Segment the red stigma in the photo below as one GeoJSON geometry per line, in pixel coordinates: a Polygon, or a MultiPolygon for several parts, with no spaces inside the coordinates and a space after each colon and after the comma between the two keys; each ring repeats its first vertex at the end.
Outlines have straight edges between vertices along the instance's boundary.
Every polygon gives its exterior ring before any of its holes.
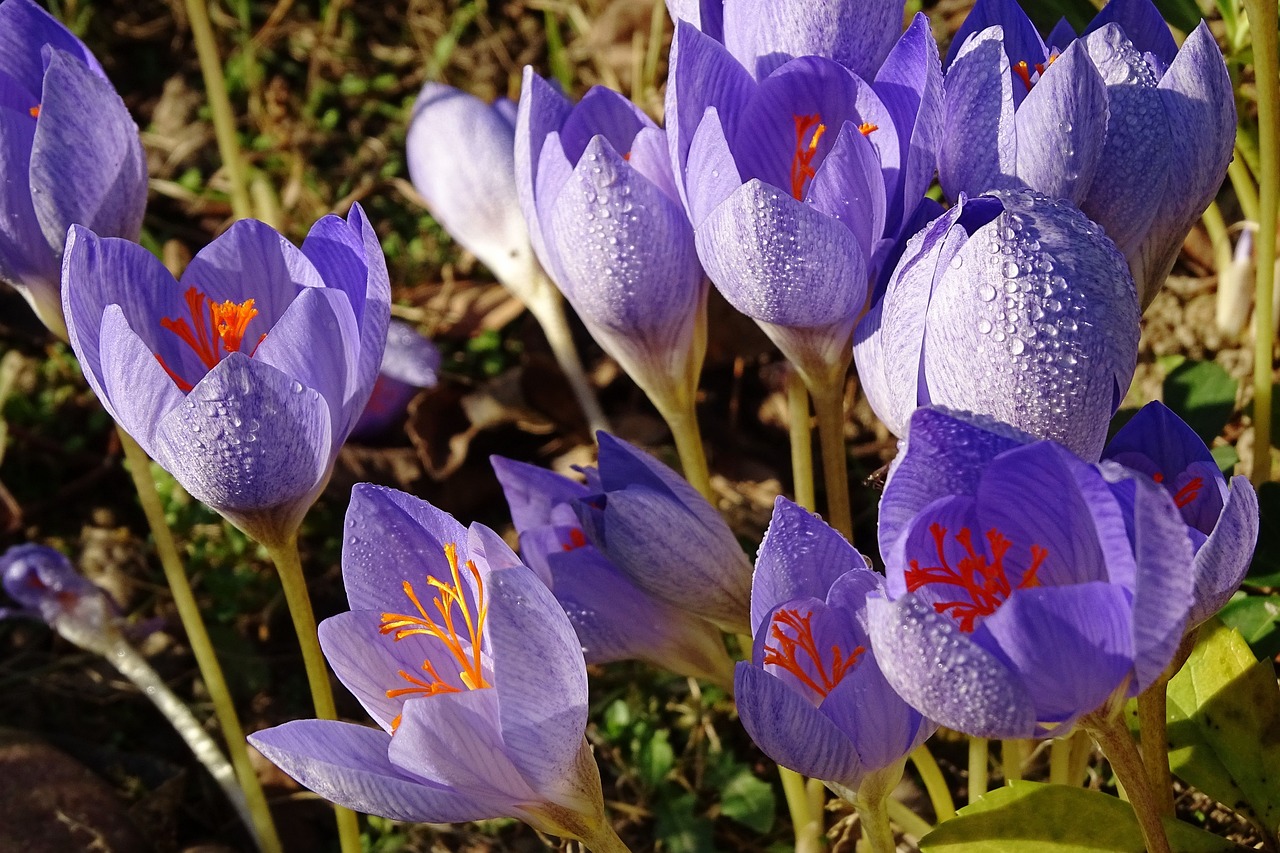
{"type": "MultiPolygon", "coordinates": [[[[255,299],[249,299],[242,303],[227,301],[217,304],[193,285],[184,294],[191,322],[184,318],[161,318],[160,326],[173,333],[195,353],[207,370],[215,367],[225,354],[240,351],[248,324],[259,312],[254,306],[255,299]]],[[[193,385],[175,372],[158,354],[156,359],[183,392],[191,391],[193,385]]],[[[264,333],[254,346],[254,352],[264,338],[264,333]]]]}
{"type": "Polygon", "coordinates": [[[41,104],[36,105],[31,107],[28,110],[29,115],[33,118],[38,118],[41,112],[41,104]]]}
{"type": "Polygon", "coordinates": [[[585,547],[588,543],[583,531],[579,528],[572,528],[569,532],[569,543],[561,546],[565,552],[570,551],[585,547]]]}
{"type": "Polygon", "coordinates": [[[1028,65],[1025,61],[1020,61],[1012,66],[1012,70],[1021,80],[1029,92],[1033,88],[1033,82],[1028,65]]]}
{"type": "Polygon", "coordinates": [[[814,177],[816,170],[812,164],[821,137],[826,129],[826,125],[821,123],[819,114],[793,117],[796,139],[790,173],[791,193],[796,200],[803,200],[808,181],[814,177]]]}
{"type": "MultiPolygon", "coordinates": [[[[959,587],[968,595],[970,601],[935,602],[934,609],[941,613],[948,613],[957,620],[961,631],[967,633],[973,632],[978,619],[991,615],[1007,600],[1012,591],[1003,562],[1012,542],[993,527],[985,535],[992,555],[991,561],[974,549],[970,529],[962,526],[953,538],[967,552],[954,569],[947,563],[944,547],[947,529],[936,523],[930,526],[939,565],[922,568],[919,560],[911,560],[905,576],[908,593],[931,584],[942,584],[959,587]]],[[[1038,585],[1036,574],[1049,552],[1040,545],[1031,544],[1031,562],[1015,589],[1027,589],[1038,585]]]]}
{"type": "Polygon", "coordinates": [[[1189,481],[1173,495],[1174,502],[1178,508],[1184,508],[1197,499],[1199,493],[1203,487],[1203,479],[1199,477],[1195,477],[1189,481]]]}
{"type": "Polygon", "coordinates": [[[801,614],[797,609],[784,608],[774,613],[768,633],[775,645],[765,645],[763,663],[776,665],[794,676],[808,688],[825,698],[854,666],[866,648],[860,645],[847,655],[834,645],[830,649],[831,658],[829,670],[813,635],[811,623],[812,613],[801,614]],[[800,656],[808,658],[816,669],[817,680],[807,672],[800,662],[800,656]]]}

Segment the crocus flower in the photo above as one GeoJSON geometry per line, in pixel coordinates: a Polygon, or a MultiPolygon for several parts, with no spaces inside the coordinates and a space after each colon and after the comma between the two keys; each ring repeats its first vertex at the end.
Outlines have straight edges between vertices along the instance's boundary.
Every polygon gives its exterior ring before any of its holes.
{"type": "Polygon", "coordinates": [[[854,351],[860,377],[872,408],[893,433],[902,436],[912,411],[919,405],[934,404],[989,415],[1041,438],[1057,440],[1087,459],[1097,459],[1105,441],[1108,424],[1130,382],[1136,364],[1139,323],[1137,294],[1123,258],[1103,232],[1069,204],[1023,190],[963,199],[911,240],[886,289],[857,328],[854,351]]]}
{"type": "Polygon", "coordinates": [[[100,237],[77,225],[69,233],[62,300],[71,343],[91,387],[117,422],[192,495],[269,547],[288,540],[329,477],[336,455],[364,408],[381,363],[389,315],[389,282],[378,239],[358,205],[345,220],[329,215],[314,225],[300,250],[264,223],[244,219],[197,253],[178,282],[151,253],[129,241],[100,237]]]}
{"type": "Polygon", "coordinates": [[[430,504],[394,490],[362,484],[355,486],[345,524],[342,566],[350,610],[322,622],[320,642],[333,670],[377,723],[378,728],[327,720],[298,720],[251,735],[249,742],[298,781],[332,801],[361,812],[407,821],[455,822],[515,816],[540,830],[592,843],[606,833],[598,771],[584,735],[587,718],[586,668],[572,626],[548,589],[491,530],[476,523],[468,529],[430,504]]]}
{"type": "Polygon", "coordinates": [[[1259,508],[1257,494],[1244,475],[1237,475],[1228,483],[1202,440],[1184,421],[1157,400],[1142,408],[1108,443],[1102,456],[1149,477],[1164,487],[1182,514],[1194,551],[1195,600],[1187,627],[1197,626],[1218,611],[1239,587],[1249,567],[1259,532],[1259,508]]]}
{"type": "Polygon", "coordinates": [[[725,44],[730,53],[759,80],[791,59],[802,56],[819,56],[837,61],[861,77],[869,79],[875,75],[901,33],[905,4],[902,0],[836,0],[832,2],[814,3],[803,0],[675,0],[667,0],[668,11],[674,21],[687,21],[705,34],[725,44]]]}
{"type": "Polygon", "coordinates": [[[837,382],[848,366],[850,333],[865,301],[868,285],[922,199],[932,177],[941,86],[940,65],[927,20],[919,15],[889,54],[873,82],[867,82],[836,61],[818,56],[801,56],[778,67],[757,82],[725,47],[684,21],[677,24],[667,100],[672,156],[696,237],[698,253],[712,281],[733,306],[754,319],[812,384],[837,382]]]}
{"type": "Polygon", "coordinates": [[[735,699],[742,723],[754,741],[780,765],[825,782],[850,801],[867,774],[898,764],[936,728],[902,700],[881,673],[867,633],[866,604],[868,593],[883,591],[883,579],[843,536],[799,506],[780,496],[757,558],[752,587],[751,620],[754,641],[750,660],[737,663],[735,699]]]}
{"type": "Polygon", "coordinates": [[[394,319],[388,324],[386,345],[379,372],[367,404],[351,432],[352,438],[364,438],[374,436],[384,431],[396,420],[403,417],[406,407],[419,390],[434,387],[437,383],[441,359],[440,352],[430,340],[421,334],[409,323],[394,319]]]}
{"type": "Polygon", "coordinates": [[[104,235],[136,240],[140,233],[147,192],[146,164],[135,123],[94,56],[69,30],[31,0],[0,1],[0,279],[18,288],[48,328],[65,337],[58,276],[69,225],[80,224],[104,235]]]}
{"type": "Polygon", "coordinates": [[[14,609],[0,609],[0,616],[31,615],[56,628],[66,625],[74,631],[101,634],[119,617],[119,609],[105,592],[76,571],[66,557],[54,549],[34,544],[14,546],[0,555],[0,586],[21,607],[14,609]]]}
{"type": "Polygon", "coordinates": [[[1162,675],[1179,644],[1193,603],[1192,550],[1184,522],[1168,493],[1149,478],[1111,462],[1088,464],[1054,442],[1040,441],[1012,447],[986,459],[984,452],[1016,439],[1012,434],[924,408],[913,416],[902,459],[887,484],[881,505],[892,519],[911,519],[881,532],[881,550],[886,562],[886,595],[868,600],[871,644],[887,680],[908,702],[939,724],[980,737],[1023,738],[1063,732],[1082,716],[1145,689],[1162,675]],[[928,464],[912,460],[920,447],[928,464]]]}
{"type": "Polygon", "coordinates": [[[593,467],[584,471],[591,486],[539,467],[494,455],[490,461],[502,486],[519,536],[522,560],[534,570],[555,595],[574,626],[588,664],[637,659],[674,672],[728,684],[731,665],[718,628],[686,607],[696,606],[697,598],[692,595],[682,602],[668,602],[648,594],[629,579],[605,554],[587,540],[573,505],[601,490],[599,475],[593,467]]]}
{"type": "Polygon", "coordinates": [[[940,183],[949,199],[1001,187],[1024,186],[1073,202],[1106,230],[1127,258],[1145,308],[1170,271],[1184,237],[1221,185],[1232,152],[1236,120],[1232,84],[1222,56],[1203,21],[1178,50],[1156,7],[1148,0],[1112,0],[1078,40],[1065,24],[1056,28],[1047,47],[1014,0],[980,0],[954,40],[944,87],[945,127],[939,158],[940,183]]]}
{"type": "Polygon", "coordinates": [[[706,282],[696,256],[691,228],[682,209],[669,162],[665,134],[644,113],[616,92],[597,86],[574,106],[549,83],[526,67],[518,116],[516,138],[516,175],[520,199],[537,256],[598,343],[622,366],[664,412],[692,401],[705,347],[706,282]]]}
{"type": "Polygon", "coordinates": [[[585,541],[603,553],[633,584],[657,600],[694,613],[732,633],[747,633],[752,565],[722,517],[688,482],[650,455],[602,431],[599,435],[599,471],[590,477],[591,493],[572,501],[585,541]]]}

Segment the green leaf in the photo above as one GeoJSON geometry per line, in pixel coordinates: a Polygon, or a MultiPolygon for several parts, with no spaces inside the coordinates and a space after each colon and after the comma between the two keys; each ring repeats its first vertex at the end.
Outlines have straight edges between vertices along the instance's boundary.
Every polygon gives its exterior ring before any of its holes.
{"type": "Polygon", "coordinates": [[[1199,23],[1203,17],[1196,0],[1155,0],[1155,4],[1167,22],[1184,33],[1189,34],[1199,23]]]}
{"type": "Polygon", "coordinates": [[[1271,659],[1280,653],[1280,596],[1239,595],[1230,602],[1217,614],[1223,623],[1239,632],[1259,659],[1271,659]]]}
{"type": "Polygon", "coordinates": [[[761,834],[769,832],[772,828],[775,820],[777,803],[773,788],[744,767],[723,786],[720,801],[722,814],[761,834]]]}
{"type": "Polygon", "coordinates": [[[641,746],[636,757],[635,769],[646,784],[652,788],[660,784],[673,767],[675,762],[673,750],[669,742],[669,732],[664,729],[654,732],[641,746]]]}
{"type": "Polygon", "coordinates": [[[1228,478],[1233,474],[1236,466],[1240,460],[1238,453],[1234,447],[1230,445],[1223,445],[1211,448],[1211,454],[1220,471],[1228,478]]]}
{"type": "Polygon", "coordinates": [[[1248,583],[1260,586],[1280,586],[1280,483],[1269,482],[1261,485],[1258,492],[1260,517],[1259,536],[1247,578],[1248,583]]]}
{"type": "Polygon", "coordinates": [[[1214,619],[1202,625],[1200,639],[1182,670],[1170,681],[1168,689],[1168,731],[1171,767],[1178,776],[1243,815],[1269,828],[1280,824],[1280,693],[1271,661],[1257,661],[1241,634],[1214,619]]]}
{"type": "Polygon", "coordinates": [[[693,794],[687,793],[660,802],[657,812],[654,831],[664,853],[714,853],[712,822],[695,814],[696,799],[693,794]]]}
{"type": "MultiPolygon", "coordinates": [[[[1145,848],[1138,823],[1130,805],[1116,797],[1101,792],[1075,787],[1023,781],[993,790],[924,837],[919,845],[922,852],[943,851],[950,853],[1144,853],[1145,848]]],[[[1182,853],[1215,853],[1241,849],[1227,840],[1171,818],[1164,820],[1172,849],[1182,853]]]]}
{"type": "Polygon", "coordinates": [[[1234,411],[1238,383],[1216,362],[1185,361],[1167,372],[1163,385],[1163,402],[1186,421],[1208,446],[1219,435],[1234,411]]]}

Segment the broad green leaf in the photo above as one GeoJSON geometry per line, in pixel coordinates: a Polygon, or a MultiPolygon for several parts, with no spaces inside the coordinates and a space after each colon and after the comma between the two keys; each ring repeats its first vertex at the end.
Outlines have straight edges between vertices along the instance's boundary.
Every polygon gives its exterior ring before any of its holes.
{"type": "Polygon", "coordinates": [[[660,784],[673,767],[675,762],[673,749],[670,744],[668,730],[655,731],[640,747],[636,756],[635,768],[642,779],[652,788],[660,784]]]}
{"type": "MultiPolygon", "coordinates": [[[[1145,849],[1137,819],[1128,803],[1105,793],[1075,787],[1022,781],[990,792],[927,835],[920,843],[922,852],[941,851],[948,853],[1144,853],[1145,849]]],[[[1164,820],[1172,849],[1184,853],[1217,853],[1241,849],[1229,841],[1173,819],[1164,820]]]]}
{"type": "Polygon", "coordinates": [[[1237,382],[1216,362],[1184,361],[1168,371],[1163,383],[1163,399],[1165,404],[1187,422],[1206,444],[1211,444],[1222,431],[1235,409],[1237,382]]]}
{"type": "Polygon", "coordinates": [[[696,799],[693,794],[688,793],[659,802],[656,810],[655,835],[662,844],[662,849],[668,853],[713,853],[713,828],[711,822],[695,813],[696,799]]]}
{"type": "Polygon", "coordinates": [[[772,786],[757,777],[746,767],[732,777],[722,788],[720,802],[722,814],[744,825],[758,833],[764,834],[772,829],[776,814],[776,798],[772,786]]]}
{"type": "Polygon", "coordinates": [[[1259,537],[1247,578],[1248,583],[1260,586],[1280,586],[1280,483],[1263,483],[1258,492],[1260,517],[1259,537]]]}
{"type": "Polygon", "coordinates": [[[1218,618],[1228,626],[1238,631],[1249,645],[1254,655],[1261,659],[1271,659],[1280,653],[1280,596],[1247,595],[1240,593],[1218,613],[1218,618]]]}
{"type": "Polygon", "coordinates": [[[1211,448],[1211,454],[1220,471],[1229,478],[1231,476],[1240,460],[1238,453],[1234,447],[1230,445],[1222,445],[1211,448]]]}
{"type": "Polygon", "coordinates": [[[1258,662],[1240,633],[1214,619],[1202,625],[1200,639],[1181,671],[1170,681],[1168,691],[1168,732],[1171,769],[1182,779],[1245,816],[1273,829],[1280,824],[1280,723],[1280,692],[1270,660],[1258,662]]]}

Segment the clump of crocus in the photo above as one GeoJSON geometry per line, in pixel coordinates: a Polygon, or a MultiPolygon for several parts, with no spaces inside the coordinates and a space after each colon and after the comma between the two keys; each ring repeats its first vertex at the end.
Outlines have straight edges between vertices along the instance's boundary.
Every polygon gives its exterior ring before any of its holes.
{"type": "Polygon", "coordinates": [[[1123,258],[1105,234],[1070,204],[1020,189],[960,201],[911,240],[886,289],[857,328],[854,351],[860,378],[873,409],[894,434],[902,435],[916,406],[934,404],[989,415],[1039,437],[1057,440],[1088,460],[1099,458],[1110,419],[1127,389],[1136,364],[1140,317],[1136,290],[1123,258]]]}
{"type": "Polygon", "coordinates": [[[380,369],[367,404],[351,432],[351,438],[367,438],[377,436],[404,416],[405,409],[420,390],[434,387],[437,383],[441,359],[440,352],[433,343],[409,323],[392,319],[387,330],[387,341],[380,369]]]}
{"type": "Polygon", "coordinates": [[[579,644],[570,622],[544,584],[491,530],[475,523],[468,529],[430,504],[394,490],[362,484],[354,489],[343,536],[343,575],[351,610],[321,623],[320,640],[332,668],[378,724],[376,728],[328,720],[298,720],[249,736],[255,747],[301,783],[330,800],[362,812],[407,821],[458,822],[507,816],[521,819],[543,832],[581,840],[597,852],[625,849],[605,820],[598,771],[584,735],[587,719],[586,672],[579,644]]]}
{"type": "Polygon", "coordinates": [[[1259,532],[1258,495],[1243,474],[1232,478],[1229,485],[1205,444],[1185,422],[1163,404],[1154,400],[1138,412],[1108,443],[1101,456],[1147,476],[1164,487],[1179,510],[1194,550],[1195,601],[1188,622],[1188,629],[1200,624],[1218,611],[1238,588],[1247,573],[1259,532]]]}
{"type": "Polygon", "coordinates": [[[883,590],[883,580],[842,535],[799,506],[779,496],[756,562],[752,586],[751,623],[754,640],[750,660],[738,663],[735,678],[737,708],[744,727],[761,749],[782,766],[821,780],[860,810],[869,829],[882,814],[883,799],[900,779],[906,756],[930,736],[936,727],[902,699],[882,676],[867,633],[866,603],[868,594],[883,590]]]}
{"type": "Polygon", "coordinates": [[[1025,738],[1063,733],[1086,714],[1108,716],[1116,701],[1137,694],[1161,677],[1179,645],[1193,604],[1192,547],[1177,507],[1162,486],[1115,463],[1087,464],[1055,442],[1025,443],[1007,428],[923,408],[913,416],[902,457],[885,490],[881,507],[893,523],[882,527],[880,545],[886,565],[886,595],[868,601],[871,643],[887,679],[909,703],[942,725],[980,737],[1025,738]]]}
{"type": "Polygon", "coordinates": [[[648,395],[681,441],[693,422],[693,404],[705,349],[707,284],[697,258],[692,231],[679,201],[663,131],[622,95],[602,87],[593,87],[576,106],[552,85],[526,67],[518,115],[515,159],[519,196],[537,256],[598,343],[648,395]]]}
{"type": "Polygon", "coordinates": [[[4,0],[0,5],[0,122],[3,155],[0,159],[0,279],[19,289],[48,328],[65,338],[58,276],[69,225],[79,224],[104,235],[136,240],[140,233],[147,192],[146,165],[136,125],[96,59],[68,29],[31,0],[4,0]]]}
{"type": "Polygon", "coordinates": [[[364,409],[381,363],[389,315],[389,282],[378,239],[358,205],[346,220],[330,215],[317,222],[299,250],[263,222],[241,220],[194,257],[179,282],[144,248],[124,240],[100,237],[77,225],[70,233],[63,273],[63,303],[71,343],[89,383],[114,419],[192,495],[271,548],[292,539],[302,518],[327,481],[339,449],[364,409]]]}
{"type": "Polygon", "coordinates": [[[1046,46],[1015,0],[980,0],[954,39],[946,76],[944,132],[939,158],[940,183],[949,199],[997,188],[1025,186],[1075,203],[1106,230],[1127,258],[1144,308],[1152,300],[1170,271],[1187,231],[1212,200],[1224,178],[1233,148],[1236,118],[1230,75],[1206,23],[1200,23],[1179,50],[1159,12],[1149,0],[1111,0],[1078,40],[1067,24],[1058,25],[1046,46]]]}
{"type": "MultiPolygon", "coordinates": [[[[593,468],[584,469],[587,485],[542,468],[494,455],[490,460],[504,491],[519,538],[522,558],[550,588],[572,621],[588,664],[635,659],[681,674],[707,679],[729,687],[732,668],[718,628],[697,613],[698,596],[689,594],[681,601],[663,600],[642,590],[586,537],[575,507],[602,489],[599,473],[593,468]]],[[[601,449],[612,441],[606,437],[601,449]]]]}
{"type": "Polygon", "coordinates": [[[515,143],[516,103],[503,97],[490,105],[469,94],[441,83],[427,82],[418,95],[408,129],[405,152],[413,186],[422,194],[437,221],[465,248],[473,254],[535,315],[593,430],[608,426],[575,348],[565,314],[562,297],[546,275],[534,254],[517,190],[514,148],[515,143]]]}

